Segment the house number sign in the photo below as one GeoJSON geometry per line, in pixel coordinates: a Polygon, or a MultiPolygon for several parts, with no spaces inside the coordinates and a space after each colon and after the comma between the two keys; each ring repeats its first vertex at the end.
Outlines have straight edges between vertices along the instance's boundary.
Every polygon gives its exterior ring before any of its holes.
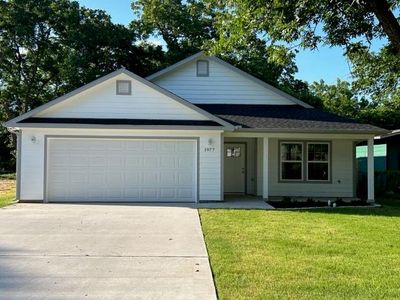
{"type": "Polygon", "coordinates": [[[205,147],[204,150],[204,152],[215,152],[215,148],[213,147],[205,147]]]}

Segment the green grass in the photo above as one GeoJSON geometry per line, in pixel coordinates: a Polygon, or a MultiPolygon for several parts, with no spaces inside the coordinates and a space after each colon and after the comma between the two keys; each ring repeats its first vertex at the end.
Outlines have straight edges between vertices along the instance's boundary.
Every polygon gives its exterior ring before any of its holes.
{"type": "Polygon", "coordinates": [[[15,180],[16,178],[16,174],[14,173],[0,173],[0,180],[15,180]]]}
{"type": "Polygon", "coordinates": [[[400,199],[395,202],[386,200],[391,205],[373,209],[352,209],[288,211],[234,210],[217,210],[205,209],[199,211],[219,298],[226,299],[400,299],[400,199]]]}
{"type": "Polygon", "coordinates": [[[15,174],[0,174],[0,208],[8,205],[14,202],[15,198],[15,174]]]}
{"type": "Polygon", "coordinates": [[[15,199],[15,192],[11,192],[7,193],[4,193],[0,194],[0,208],[8,205],[13,203],[15,199]]]}

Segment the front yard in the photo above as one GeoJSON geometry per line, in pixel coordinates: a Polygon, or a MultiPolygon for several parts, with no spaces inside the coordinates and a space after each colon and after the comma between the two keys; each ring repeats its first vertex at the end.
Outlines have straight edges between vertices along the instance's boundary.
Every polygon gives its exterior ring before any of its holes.
{"type": "Polygon", "coordinates": [[[0,174],[0,208],[10,204],[15,200],[15,174],[0,174]]]}
{"type": "Polygon", "coordinates": [[[392,203],[389,207],[376,208],[294,211],[220,210],[202,209],[200,213],[204,233],[218,293],[220,299],[400,299],[400,204],[392,203]]]}

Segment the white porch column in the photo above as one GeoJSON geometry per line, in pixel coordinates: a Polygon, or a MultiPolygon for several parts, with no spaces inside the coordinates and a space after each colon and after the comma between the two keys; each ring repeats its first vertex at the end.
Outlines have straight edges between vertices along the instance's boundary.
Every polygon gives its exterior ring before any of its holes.
{"type": "Polygon", "coordinates": [[[264,199],[268,199],[269,194],[268,187],[268,160],[269,154],[268,156],[269,150],[269,141],[268,137],[263,137],[263,178],[262,187],[263,187],[262,191],[262,195],[264,199]]]}
{"type": "Polygon", "coordinates": [[[368,151],[368,160],[367,158],[368,164],[367,162],[368,168],[367,174],[368,180],[368,202],[374,202],[375,200],[374,185],[374,138],[372,137],[368,139],[368,147],[367,145],[368,151]]]}

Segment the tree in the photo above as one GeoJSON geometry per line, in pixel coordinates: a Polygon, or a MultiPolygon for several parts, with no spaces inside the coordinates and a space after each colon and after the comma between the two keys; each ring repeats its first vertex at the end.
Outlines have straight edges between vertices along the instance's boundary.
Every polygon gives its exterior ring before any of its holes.
{"type": "Polygon", "coordinates": [[[364,109],[368,106],[368,102],[364,99],[359,99],[356,94],[352,91],[351,86],[348,82],[338,79],[335,85],[328,85],[322,80],[319,82],[315,82],[310,86],[311,90],[314,95],[321,99],[323,109],[332,112],[341,116],[351,118],[358,119],[360,111],[364,109]]]}
{"type": "MultiPolygon", "coordinates": [[[[134,32],[124,26],[112,24],[110,17],[102,11],[80,7],[78,3],[65,0],[0,0],[0,121],[3,122],[25,112],[122,66],[126,67],[140,75],[145,75],[159,67],[159,58],[163,56],[162,48],[144,44],[136,45],[134,32]]],[[[3,126],[0,133],[1,148],[6,143],[10,150],[14,148],[13,136],[7,133],[3,126]]],[[[1,157],[1,161],[11,161],[11,156],[1,157]]]]}
{"type": "Polygon", "coordinates": [[[321,100],[321,108],[329,112],[332,112],[341,116],[354,119],[360,122],[372,124],[378,126],[384,127],[388,129],[398,129],[400,126],[400,106],[398,101],[389,101],[385,104],[373,102],[362,96],[354,90],[350,83],[338,79],[335,85],[329,85],[322,81],[313,83],[310,88],[313,95],[321,100]]]}
{"type": "MultiPolygon", "coordinates": [[[[371,114],[384,112],[391,115],[396,115],[395,109],[399,107],[400,61],[400,26],[395,14],[399,12],[400,0],[394,0],[251,0],[231,0],[227,1],[217,0],[206,0],[209,4],[218,5],[219,10],[216,16],[216,33],[224,38],[215,41],[218,48],[225,48],[248,36],[261,36],[272,44],[285,45],[294,49],[308,48],[315,49],[322,44],[332,46],[341,46],[351,63],[354,83],[351,87],[352,93],[357,94],[357,99],[367,99],[374,103],[366,108],[371,110],[371,114]],[[386,44],[376,52],[371,51],[371,45],[378,40],[386,44]]],[[[385,123],[385,118],[376,118],[372,119],[384,121],[376,124],[383,127],[400,126],[400,122],[392,122],[393,118],[388,118],[389,123],[385,123]]],[[[337,93],[343,88],[338,86],[337,93]]]]}
{"type": "Polygon", "coordinates": [[[281,87],[292,94],[296,94],[301,90],[301,97],[307,98],[311,96],[304,92],[306,84],[294,78],[297,68],[294,62],[295,54],[282,45],[271,45],[265,40],[255,34],[250,33],[227,44],[220,42],[228,39],[217,31],[219,19],[217,17],[224,5],[209,3],[202,1],[191,0],[187,1],[175,0],[137,0],[132,2],[132,8],[138,18],[131,23],[132,29],[145,40],[152,37],[160,38],[165,42],[166,50],[166,58],[164,67],[183,59],[201,50],[218,56],[247,72],[275,86],[281,87]]]}

